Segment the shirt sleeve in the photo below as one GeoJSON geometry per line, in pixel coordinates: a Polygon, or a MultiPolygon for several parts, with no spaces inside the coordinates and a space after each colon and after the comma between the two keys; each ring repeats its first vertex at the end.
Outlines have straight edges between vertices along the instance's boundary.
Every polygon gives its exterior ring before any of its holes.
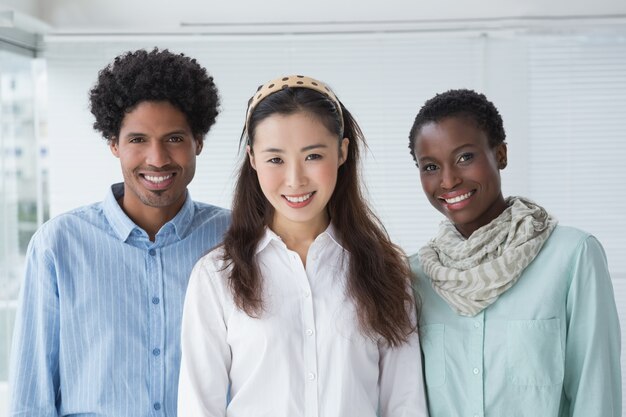
{"type": "Polygon", "coordinates": [[[25,275],[20,292],[11,352],[9,385],[11,389],[9,415],[14,417],[21,416],[43,417],[58,415],[56,405],[61,399],[59,371],[59,302],[56,269],[52,260],[47,257],[45,249],[35,234],[27,252],[25,275]]]}
{"type": "MultiPolygon", "coordinates": [[[[380,395],[380,409],[379,413],[380,417],[428,417],[425,393],[421,354],[418,334],[415,330],[409,337],[408,342],[396,347],[391,347],[383,340],[379,341],[380,395]]],[[[415,305],[411,312],[415,326],[416,320],[415,305]]]]}
{"type": "Polygon", "coordinates": [[[572,266],[572,280],[567,299],[567,337],[565,357],[565,375],[564,382],[565,394],[568,398],[570,406],[569,415],[573,417],[601,416],[606,417],[621,417],[621,405],[620,330],[612,285],[605,254],[599,242],[590,236],[582,242],[572,266]]]}
{"type": "Polygon", "coordinates": [[[182,354],[178,395],[178,416],[217,417],[226,415],[227,398],[229,385],[229,373],[231,362],[231,352],[227,340],[226,318],[224,312],[224,295],[219,282],[220,278],[214,268],[207,266],[212,262],[204,257],[193,269],[184,304],[181,336],[182,354]]]}

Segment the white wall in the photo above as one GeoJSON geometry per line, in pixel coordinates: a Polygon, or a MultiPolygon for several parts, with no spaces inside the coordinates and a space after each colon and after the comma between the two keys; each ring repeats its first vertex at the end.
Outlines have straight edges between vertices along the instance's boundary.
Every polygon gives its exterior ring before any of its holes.
{"type": "MultiPolygon", "coordinates": [[[[284,23],[288,22],[332,24],[338,22],[344,22],[334,26],[349,26],[357,22],[413,22],[470,19],[523,18],[562,16],[626,15],[626,0],[553,0],[549,1],[541,0],[442,0],[429,2],[412,0],[318,0],[314,2],[291,0],[231,0],[227,1],[207,0],[40,0],[40,18],[49,23],[59,32],[155,32],[216,30],[228,30],[229,25],[257,23],[284,23]],[[201,23],[206,26],[190,28],[181,28],[181,23],[201,23]]],[[[11,0],[16,4],[26,0],[11,0]]]]}
{"type": "Polygon", "coordinates": [[[29,15],[33,17],[39,17],[40,6],[41,0],[4,0],[0,2],[0,10],[8,9],[11,10],[15,10],[21,13],[29,15]]]}

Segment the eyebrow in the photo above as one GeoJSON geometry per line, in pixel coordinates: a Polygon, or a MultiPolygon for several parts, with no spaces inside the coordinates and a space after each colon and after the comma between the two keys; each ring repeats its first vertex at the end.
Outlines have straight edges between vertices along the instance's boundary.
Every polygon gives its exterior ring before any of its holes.
{"type": "MultiPolygon", "coordinates": [[[[178,129],[166,133],[161,137],[169,136],[177,134],[181,135],[185,135],[190,134],[187,130],[183,129],[178,129]]],[[[125,137],[148,136],[150,136],[149,135],[143,132],[130,132],[124,135],[124,137],[125,137]]]]}
{"type": "MultiPolygon", "coordinates": [[[[467,147],[470,148],[474,148],[477,146],[471,143],[467,143],[457,147],[450,152],[453,154],[458,152],[462,149],[467,147]]],[[[421,162],[430,160],[434,160],[435,159],[427,155],[420,158],[418,158],[418,163],[421,162]]]]}
{"type": "Polygon", "coordinates": [[[428,156],[425,156],[417,159],[418,165],[424,163],[424,162],[432,160],[432,158],[428,156]]]}
{"type": "MultiPolygon", "coordinates": [[[[300,152],[306,152],[314,149],[323,148],[328,148],[328,146],[324,144],[315,144],[313,145],[306,146],[302,148],[301,148],[300,152]]],[[[281,149],[277,148],[266,148],[261,151],[261,152],[266,153],[284,153],[285,151],[281,149]]]]}

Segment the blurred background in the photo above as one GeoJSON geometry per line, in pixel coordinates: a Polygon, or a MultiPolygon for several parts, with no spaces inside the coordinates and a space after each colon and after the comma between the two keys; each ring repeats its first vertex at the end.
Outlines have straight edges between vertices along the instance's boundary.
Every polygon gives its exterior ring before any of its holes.
{"type": "Polygon", "coordinates": [[[86,97],[100,70],[122,51],[158,47],[184,53],[198,59],[214,77],[222,97],[221,115],[208,135],[190,191],[194,199],[229,207],[235,166],[239,158],[238,144],[248,100],[259,84],[281,75],[301,73],[326,81],[358,120],[370,144],[363,168],[369,198],[391,235],[408,253],[413,253],[433,235],[441,218],[422,195],[418,174],[407,148],[409,128],[422,103],[435,94],[452,88],[470,88],[483,92],[497,105],[504,119],[509,149],[509,164],[502,176],[505,195],[524,195],[542,204],[564,224],[586,229],[600,239],[607,254],[622,323],[626,317],[626,11],[624,0],[482,1],[346,0],[342,1],[232,0],[225,2],[194,0],[0,0],[0,417],[5,417],[8,400],[8,358],[26,247],[35,229],[49,218],[74,207],[102,200],[110,184],[122,180],[118,161],[110,153],[105,141],[94,131],[86,97]]]}

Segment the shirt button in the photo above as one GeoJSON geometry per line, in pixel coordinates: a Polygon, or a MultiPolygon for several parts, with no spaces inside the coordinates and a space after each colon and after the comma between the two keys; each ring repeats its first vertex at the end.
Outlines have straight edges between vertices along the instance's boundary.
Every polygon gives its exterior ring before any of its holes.
{"type": "Polygon", "coordinates": [[[159,304],[160,300],[158,297],[153,297],[152,299],[152,303],[156,305],[157,304],[159,304]]]}
{"type": "Polygon", "coordinates": [[[149,253],[150,256],[155,256],[156,254],[156,253],[155,249],[150,249],[148,253],[149,253]]]}
{"type": "Polygon", "coordinates": [[[158,402],[157,402],[153,404],[153,408],[158,411],[159,410],[161,409],[161,404],[158,402]]]}
{"type": "Polygon", "coordinates": [[[477,375],[481,372],[480,371],[478,368],[474,368],[473,371],[474,374],[477,375]]]}
{"type": "Polygon", "coordinates": [[[310,291],[305,291],[304,295],[306,298],[310,297],[311,294],[310,291]]]}
{"type": "Polygon", "coordinates": [[[306,335],[308,336],[312,336],[314,332],[312,329],[307,329],[306,331],[306,335]]]}
{"type": "Polygon", "coordinates": [[[480,328],[481,324],[479,322],[475,322],[474,325],[475,328],[480,328]]]}
{"type": "Polygon", "coordinates": [[[310,372],[307,376],[309,380],[313,381],[314,379],[315,381],[316,375],[314,373],[310,372]]]}
{"type": "Polygon", "coordinates": [[[160,353],[160,349],[156,348],[155,347],[152,352],[154,356],[158,356],[160,353]]]}

